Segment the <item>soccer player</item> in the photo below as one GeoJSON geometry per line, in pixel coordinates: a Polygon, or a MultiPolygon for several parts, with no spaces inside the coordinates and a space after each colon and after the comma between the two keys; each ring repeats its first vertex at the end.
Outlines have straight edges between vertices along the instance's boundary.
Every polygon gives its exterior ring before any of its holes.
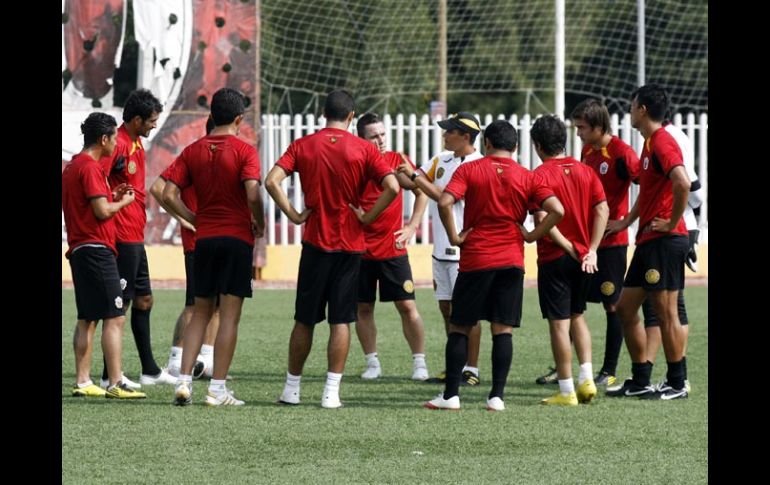
{"type": "Polygon", "coordinates": [[[317,132],[294,141],[273,167],[266,178],[266,187],[271,197],[294,224],[307,222],[303,236],[295,305],[294,324],[289,343],[288,369],[284,389],[277,402],[294,405],[299,404],[301,374],[311,348],[315,325],[326,319],[331,326],[327,350],[328,363],[326,383],[320,404],[325,408],[338,408],[342,406],[339,395],[339,388],[350,344],[349,322],[356,321],[360,259],[366,248],[363,227],[373,222],[398,195],[400,188],[393,172],[373,144],[346,131],[355,115],[355,103],[348,91],[338,90],[328,94],[324,106],[324,115],[327,121],[326,127],[317,132]],[[281,187],[281,181],[295,171],[299,173],[306,207],[301,213],[292,207],[286,194],[281,187]],[[369,180],[379,184],[384,189],[368,212],[361,209],[364,189],[369,180]]]}
{"type": "Polygon", "coordinates": [[[512,329],[521,324],[524,265],[524,240],[533,241],[541,237],[563,217],[564,209],[542,177],[527,170],[511,159],[518,143],[516,129],[506,121],[498,120],[489,125],[484,132],[485,157],[462,165],[455,171],[438,202],[440,217],[450,243],[462,248],[459,271],[452,297],[452,310],[446,348],[446,382],[444,392],[423,406],[430,409],[460,409],[459,390],[462,368],[466,361],[468,332],[482,319],[490,321],[492,337],[492,386],[487,401],[487,410],[504,411],[504,390],[512,359],[512,329]],[[531,233],[518,230],[527,217],[527,209],[530,204],[539,206],[548,213],[531,233]],[[455,202],[464,199],[466,203],[464,214],[463,230],[458,235],[452,211],[455,202]]]}
{"type": "Polygon", "coordinates": [[[211,133],[188,146],[175,161],[176,167],[169,176],[162,197],[164,202],[196,228],[195,261],[195,300],[192,318],[184,333],[184,350],[179,379],[175,392],[175,403],[182,406],[192,403],[192,371],[204,337],[205,330],[213,315],[218,297],[220,317],[220,326],[214,346],[214,367],[205,402],[208,406],[243,405],[226,386],[226,378],[235,350],[243,299],[252,297],[251,278],[251,266],[254,238],[261,237],[264,231],[264,209],[259,187],[261,177],[258,153],[255,148],[238,137],[245,110],[245,97],[235,89],[221,88],[212,97],[211,116],[216,126],[211,133]],[[193,214],[181,200],[179,191],[192,185],[197,196],[198,210],[193,214]],[[257,223],[252,231],[252,220],[257,223]]]}
{"type": "Polygon", "coordinates": [[[664,117],[668,109],[669,99],[665,89],[655,84],[647,84],[631,94],[631,125],[640,131],[645,140],[641,157],[640,190],[639,196],[628,217],[609,229],[613,231],[627,227],[638,217],[640,221],[635,250],[618,303],[618,312],[623,325],[624,336],[632,361],[632,377],[616,389],[606,391],[608,396],[626,397],[635,396],[654,399],[672,400],[689,396],[685,386],[686,372],[684,353],[686,335],[681,325],[677,309],[678,293],[684,289],[684,267],[689,247],[687,228],[682,217],[691,187],[680,149],[675,139],[663,126],[664,117]],[[664,350],[668,366],[665,384],[656,389],[649,384],[653,365],[647,352],[647,335],[640,323],[637,312],[645,298],[649,298],[660,325],[664,350]]]}
{"type": "MultiPolygon", "coordinates": [[[[593,169],[564,154],[567,140],[566,126],[555,114],[539,117],[532,127],[531,136],[537,153],[544,163],[533,171],[542,175],[564,206],[566,215],[547,235],[537,242],[538,260],[538,292],[542,316],[548,320],[552,349],[556,365],[559,390],[553,397],[541,400],[541,404],[573,406],[591,401],[597,392],[593,377],[590,333],[584,315],[591,275],[597,271],[597,251],[605,231],[609,210],[602,185],[593,169]],[[571,339],[574,343],[580,367],[577,393],[572,376],[571,339]]],[[[542,210],[536,209],[535,220],[539,221],[543,216],[542,210]]]]}
{"type": "MultiPolygon", "coordinates": [[[[360,271],[356,333],[365,354],[366,368],[361,377],[365,379],[377,379],[382,373],[376,345],[377,330],[374,319],[376,291],[379,285],[380,301],[385,302],[393,301],[402,321],[402,330],[411,350],[413,359],[413,380],[422,381],[428,379],[429,375],[425,358],[423,322],[415,304],[414,285],[406,247],[421,221],[429,198],[403,174],[396,174],[401,188],[412,188],[415,198],[412,216],[407,224],[403,225],[403,195],[402,191],[374,222],[364,227],[366,250],[362,258],[360,271]]],[[[410,160],[397,152],[387,151],[385,142],[386,134],[384,125],[375,113],[364,113],[357,122],[357,135],[374,144],[390,168],[395,170],[402,162],[411,164],[410,160]]],[[[380,185],[371,179],[367,184],[360,205],[365,210],[370,210],[382,192],[380,185]]]]}
{"type": "Polygon", "coordinates": [[[103,166],[98,161],[101,157],[112,155],[116,145],[116,121],[111,115],[96,112],[90,114],[81,125],[85,148],[71,160],[62,172],[62,206],[69,248],[66,254],[71,266],[78,315],[73,341],[76,366],[76,384],[72,391],[74,397],[103,397],[125,399],[146,398],[145,394],[129,388],[122,380],[121,363],[122,337],[125,314],[116,260],[114,216],[135,201],[135,191],[126,184],[115,187],[113,192],[108,185],[103,166]],[[102,345],[109,381],[106,390],[93,384],[90,373],[94,333],[99,320],[103,320],[102,345]]]}
{"type": "MultiPolygon", "coordinates": [[[[461,251],[459,247],[450,244],[445,229],[438,223],[440,219],[437,203],[442,192],[458,167],[465,163],[482,158],[481,154],[474,147],[475,140],[480,131],[480,125],[475,116],[467,112],[460,112],[437,123],[445,130],[443,135],[445,152],[441,153],[432,159],[430,167],[414,170],[410,163],[402,163],[398,168],[398,172],[406,175],[431,199],[436,202],[430,204],[430,209],[433,245],[432,264],[434,290],[436,299],[445,324],[445,332],[449,335],[452,296],[457,277],[461,251]]],[[[481,326],[470,326],[468,337],[468,360],[463,370],[463,384],[474,386],[480,384],[478,364],[481,326]]],[[[458,200],[453,207],[455,225],[461,232],[465,204],[464,200],[458,200]]],[[[445,382],[447,371],[443,371],[427,382],[445,382]]]]}
{"type": "MultiPolygon", "coordinates": [[[[145,152],[140,137],[147,137],[156,126],[163,106],[149,90],[139,89],[131,93],[126,101],[123,112],[124,123],[118,128],[117,147],[112,155],[100,161],[105,164],[111,186],[127,183],[134,187],[136,198],[135,202],[116,215],[115,220],[117,231],[117,261],[126,309],[131,306],[131,327],[141,363],[142,371],[138,384],[124,379],[129,386],[138,388],[142,385],[175,384],[177,379],[158,366],[153,355],[151,343],[150,316],[153,300],[146,252],[144,244],[144,230],[146,222],[145,201],[145,152]]],[[[102,375],[102,383],[106,384],[106,368],[102,375]]]]}

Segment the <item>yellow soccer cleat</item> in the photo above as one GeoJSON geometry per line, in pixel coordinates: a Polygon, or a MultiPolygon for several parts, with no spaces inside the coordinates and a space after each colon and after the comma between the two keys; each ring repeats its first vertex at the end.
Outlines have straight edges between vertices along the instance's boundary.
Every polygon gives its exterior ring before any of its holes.
{"type": "Polygon", "coordinates": [[[543,399],[540,404],[549,405],[574,406],[578,406],[578,399],[576,393],[572,391],[569,395],[564,395],[559,392],[549,398],[543,399]]]}
{"type": "Polygon", "coordinates": [[[577,387],[577,398],[580,403],[588,404],[597,394],[597,388],[593,380],[589,379],[585,381],[577,387]]]}
{"type": "Polygon", "coordinates": [[[134,390],[129,387],[121,381],[114,385],[107,388],[105,396],[106,398],[121,399],[142,399],[146,398],[146,394],[142,392],[134,390]]]}
{"type": "Polygon", "coordinates": [[[106,393],[104,389],[94,384],[90,384],[90,385],[80,389],[77,385],[72,389],[72,396],[77,397],[104,397],[106,393]]]}

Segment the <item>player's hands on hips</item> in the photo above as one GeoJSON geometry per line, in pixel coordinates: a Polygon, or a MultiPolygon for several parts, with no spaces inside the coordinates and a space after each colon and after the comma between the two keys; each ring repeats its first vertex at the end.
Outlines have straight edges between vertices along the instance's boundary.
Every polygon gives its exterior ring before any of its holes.
{"type": "Polygon", "coordinates": [[[518,224],[520,230],[524,240],[527,243],[531,243],[535,241],[536,239],[532,236],[532,232],[528,231],[524,225],[520,224],[518,224]]]}
{"type": "Polygon", "coordinates": [[[298,225],[304,223],[308,218],[313,209],[310,208],[305,208],[300,214],[294,210],[290,218],[294,224],[298,225]]]}
{"type": "Polygon", "coordinates": [[[463,229],[458,235],[450,239],[450,244],[460,247],[463,245],[468,235],[473,229],[472,227],[467,229],[463,229]]]}
{"type": "Polygon", "coordinates": [[[181,227],[187,230],[194,232],[196,232],[196,230],[195,226],[185,219],[181,217],[178,217],[177,219],[181,227]]]}
{"type": "Polygon", "coordinates": [[[664,219],[655,217],[650,224],[650,229],[654,231],[661,232],[669,232],[673,229],[670,219],[664,219]]]}
{"type": "Polygon", "coordinates": [[[623,230],[627,228],[627,226],[624,221],[622,216],[621,219],[615,220],[609,220],[606,227],[605,231],[604,236],[605,237],[623,230]]]}
{"type": "Polygon", "coordinates": [[[415,233],[415,228],[410,225],[406,225],[401,229],[395,232],[396,239],[395,244],[397,249],[403,249],[404,247],[413,236],[415,233]]]}
{"type": "Polygon", "coordinates": [[[363,210],[360,206],[356,207],[349,203],[348,205],[355,214],[358,219],[362,224],[367,225],[372,222],[369,218],[368,214],[363,210]]]}

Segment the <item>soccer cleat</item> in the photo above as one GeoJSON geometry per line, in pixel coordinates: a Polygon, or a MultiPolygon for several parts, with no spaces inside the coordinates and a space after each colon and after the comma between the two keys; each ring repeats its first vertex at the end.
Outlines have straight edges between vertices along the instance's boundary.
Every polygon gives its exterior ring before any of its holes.
{"type": "Polygon", "coordinates": [[[361,374],[361,378],[367,380],[371,380],[379,378],[382,374],[381,367],[378,363],[373,365],[367,365],[365,371],[361,374]]]}
{"type": "Polygon", "coordinates": [[[154,385],[169,384],[173,385],[177,384],[178,378],[171,375],[164,369],[161,369],[161,373],[156,376],[154,376],[143,374],[141,375],[139,380],[142,385],[154,385]]]}
{"type": "MultiPolygon", "coordinates": [[[[142,386],[138,383],[130,380],[123,374],[121,374],[121,380],[125,385],[131,389],[135,390],[139,390],[142,386]]],[[[109,386],[109,380],[105,379],[100,379],[100,386],[106,390],[109,386]]]]}
{"type": "Polygon", "coordinates": [[[476,386],[480,384],[480,378],[470,370],[467,370],[462,373],[461,385],[476,386]]]}
{"type": "Polygon", "coordinates": [[[300,392],[299,388],[293,391],[286,388],[285,387],[282,393],[276,402],[277,404],[294,405],[298,405],[300,402],[300,392]]]}
{"type": "Polygon", "coordinates": [[[431,383],[445,383],[446,381],[446,371],[441,371],[441,372],[437,374],[437,375],[426,380],[426,382],[431,383]]]}
{"type": "Polygon", "coordinates": [[[505,410],[505,405],[503,401],[500,397],[495,396],[487,400],[487,411],[501,411],[505,410]]]}
{"type": "Polygon", "coordinates": [[[106,393],[105,389],[94,384],[89,384],[91,385],[81,388],[76,385],[72,390],[72,396],[77,397],[104,397],[106,393]]]}
{"type": "Polygon", "coordinates": [[[614,385],[618,379],[615,375],[605,371],[601,370],[597,375],[594,380],[595,386],[605,386],[609,387],[614,385]]]}
{"type": "Polygon", "coordinates": [[[216,394],[210,391],[208,392],[204,402],[208,406],[241,406],[246,405],[244,401],[236,399],[233,394],[231,390],[225,389],[223,393],[216,394]]]}
{"type": "Polygon", "coordinates": [[[146,394],[142,392],[132,389],[125,384],[121,381],[114,385],[107,388],[105,395],[106,398],[125,399],[142,399],[146,398],[146,394]]]}
{"type": "Polygon", "coordinates": [[[607,388],[605,395],[609,397],[640,397],[644,395],[654,393],[656,389],[651,385],[643,386],[639,386],[631,379],[626,379],[622,385],[607,388]]]}
{"type": "Polygon", "coordinates": [[[426,381],[429,377],[429,373],[427,367],[423,366],[414,367],[412,378],[412,380],[421,381],[426,381]]]}
{"type": "Polygon", "coordinates": [[[179,380],[177,384],[175,390],[175,395],[174,404],[178,406],[184,406],[188,405],[192,403],[192,385],[184,381],[179,380]]]}
{"type": "Polygon", "coordinates": [[[333,409],[342,407],[343,405],[340,400],[338,394],[327,392],[325,389],[321,402],[321,407],[328,409],[333,409]]]}
{"type": "Polygon", "coordinates": [[[687,383],[680,389],[676,389],[671,386],[665,381],[664,381],[654,386],[655,392],[641,396],[641,399],[658,400],[670,400],[682,398],[687,398],[689,394],[687,383]]]}
{"type": "Polygon", "coordinates": [[[548,405],[576,406],[578,405],[578,399],[576,393],[572,392],[567,395],[563,395],[563,394],[559,392],[552,396],[552,397],[541,400],[541,404],[548,405]]]}
{"type": "Polygon", "coordinates": [[[201,361],[202,360],[197,360],[193,368],[192,375],[194,379],[199,379],[204,376],[206,369],[206,367],[205,362],[201,361]]]}
{"type": "Polygon", "coordinates": [[[423,405],[424,408],[435,410],[460,410],[460,403],[459,396],[456,395],[448,399],[444,399],[442,391],[437,397],[432,400],[425,402],[423,405]]]}
{"type": "Polygon", "coordinates": [[[587,404],[596,396],[597,392],[597,388],[595,384],[591,379],[586,379],[582,384],[578,385],[577,390],[577,399],[579,403],[587,404]]]}
{"type": "Polygon", "coordinates": [[[541,376],[536,379],[535,383],[540,385],[553,384],[558,384],[557,372],[555,367],[549,367],[549,371],[545,374],[541,376]]]}

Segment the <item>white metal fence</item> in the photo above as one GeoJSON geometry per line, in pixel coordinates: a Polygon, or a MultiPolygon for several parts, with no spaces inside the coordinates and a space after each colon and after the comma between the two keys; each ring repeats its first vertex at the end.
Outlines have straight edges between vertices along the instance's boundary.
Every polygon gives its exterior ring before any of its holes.
{"type": "MultiPolygon", "coordinates": [[[[405,153],[417,166],[421,166],[443,150],[442,129],[426,114],[421,116],[397,114],[395,118],[385,114],[383,120],[386,131],[387,149],[405,153]]],[[[292,141],[306,135],[316,132],[325,126],[325,119],[309,115],[262,115],[261,159],[263,175],[267,173],[292,141]]],[[[707,198],[701,208],[699,222],[702,243],[708,243],[708,175],[707,114],[702,114],[697,117],[691,113],[683,118],[681,114],[675,114],[673,122],[687,134],[695,157],[695,167],[707,198]]],[[[301,227],[293,224],[275,205],[273,200],[263,191],[267,206],[267,244],[274,245],[301,244],[301,227]]],[[[529,115],[505,117],[501,115],[496,119],[506,119],[517,128],[519,136],[519,146],[514,158],[526,168],[533,169],[542,163],[538,157],[531,142],[530,129],[536,118],[529,115]]],[[[628,143],[640,154],[643,140],[639,132],[630,126],[630,114],[625,114],[621,120],[616,114],[611,117],[612,132],[628,143]]],[[[302,210],[303,200],[299,175],[295,173],[283,181],[283,187],[296,209],[302,210]]],[[[567,154],[578,158],[583,144],[567,120],[568,131],[567,154]]],[[[430,244],[429,211],[425,211],[421,225],[419,244],[430,244]]],[[[404,217],[411,217],[414,195],[406,190],[404,197],[404,217]]],[[[496,118],[489,114],[479,118],[484,128],[496,118]]],[[[631,191],[631,205],[635,201],[639,188],[632,184],[631,191]]],[[[475,141],[476,149],[481,150],[481,134],[475,141]]],[[[636,224],[630,228],[632,241],[636,224]]],[[[354,132],[356,124],[352,122],[349,131],[354,132]]],[[[417,243],[415,234],[410,244],[417,243]]]]}

